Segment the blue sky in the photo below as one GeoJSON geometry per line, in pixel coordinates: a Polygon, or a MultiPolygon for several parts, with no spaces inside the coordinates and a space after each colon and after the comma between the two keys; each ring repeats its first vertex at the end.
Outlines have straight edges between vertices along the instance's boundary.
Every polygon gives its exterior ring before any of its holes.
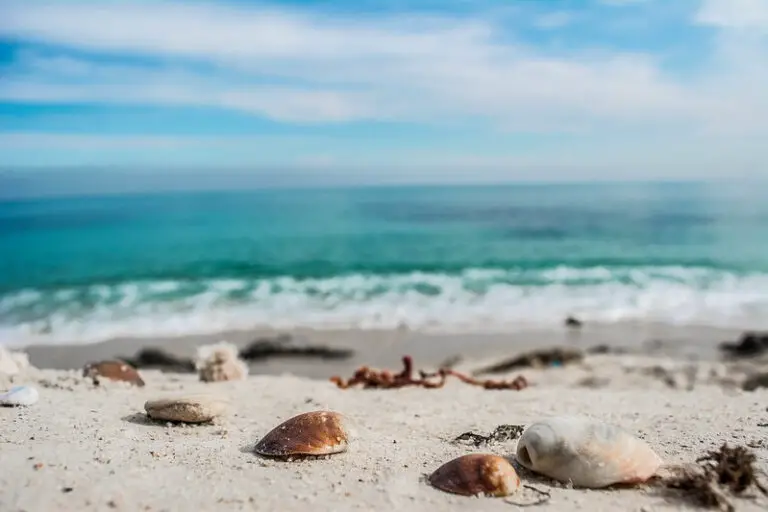
{"type": "Polygon", "coordinates": [[[288,2],[222,1],[0,0],[0,165],[7,169],[92,166],[267,169],[296,168],[376,178],[394,173],[405,180],[461,180],[689,178],[768,176],[768,0],[392,0],[294,1],[288,2]]]}

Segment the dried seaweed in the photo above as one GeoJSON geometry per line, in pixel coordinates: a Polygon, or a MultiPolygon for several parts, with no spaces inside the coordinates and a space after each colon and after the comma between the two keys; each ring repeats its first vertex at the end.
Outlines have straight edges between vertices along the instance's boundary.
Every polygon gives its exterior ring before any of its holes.
{"type": "Polygon", "coordinates": [[[746,491],[753,487],[768,497],[768,490],[759,482],[754,465],[756,458],[755,454],[745,447],[729,447],[725,443],[716,451],[711,451],[697,460],[698,466],[693,469],[679,468],[669,477],[661,480],[667,488],[683,491],[685,498],[700,506],[708,508],[716,508],[725,512],[733,512],[735,508],[729,499],[729,495],[739,497],[746,491]]]}
{"type": "Polygon", "coordinates": [[[486,436],[472,432],[466,432],[458,436],[452,441],[453,443],[468,442],[476,447],[486,444],[509,441],[519,438],[524,430],[524,426],[520,425],[498,425],[490,435],[486,436]]]}
{"type": "Polygon", "coordinates": [[[350,349],[332,347],[324,345],[295,344],[291,335],[281,335],[273,338],[263,338],[255,340],[246,347],[240,351],[240,357],[245,360],[250,361],[258,361],[276,357],[291,357],[314,358],[329,360],[348,359],[354,355],[354,351],[350,349]]]}
{"type": "Polygon", "coordinates": [[[409,386],[416,386],[431,389],[444,387],[447,377],[452,376],[467,384],[478,386],[488,389],[509,389],[520,390],[528,387],[528,381],[521,375],[510,381],[480,380],[448,368],[441,368],[437,372],[429,373],[422,371],[418,371],[419,377],[414,377],[413,362],[411,356],[402,356],[403,368],[401,372],[394,374],[388,370],[377,370],[364,366],[355,371],[352,377],[346,380],[338,376],[331,377],[331,381],[343,390],[360,384],[364,388],[393,389],[409,386]]]}
{"type": "Polygon", "coordinates": [[[730,358],[750,358],[760,356],[768,352],[768,333],[748,332],[744,332],[741,336],[738,341],[732,342],[722,342],[719,347],[721,351],[725,352],[730,358]]]}
{"type": "Polygon", "coordinates": [[[190,373],[195,372],[195,366],[194,361],[190,358],[185,358],[176,356],[161,349],[152,347],[142,348],[134,357],[119,357],[118,359],[122,360],[137,369],[159,369],[164,372],[177,373],[190,373]]]}
{"type": "Polygon", "coordinates": [[[477,375],[489,373],[504,373],[514,369],[531,367],[538,368],[552,366],[562,366],[572,363],[579,362],[583,359],[584,355],[582,351],[578,349],[557,347],[547,349],[535,350],[521,354],[493,365],[474,371],[473,374],[477,375]]]}

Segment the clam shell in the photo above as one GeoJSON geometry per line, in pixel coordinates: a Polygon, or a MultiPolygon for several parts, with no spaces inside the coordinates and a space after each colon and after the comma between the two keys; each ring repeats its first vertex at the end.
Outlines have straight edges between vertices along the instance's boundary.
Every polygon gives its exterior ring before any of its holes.
{"type": "Polygon", "coordinates": [[[144,406],[148,416],[155,420],[190,423],[202,423],[209,422],[226,413],[228,403],[218,398],[206,395],[190,395],[171,398],[167,398],[147,401],[144,406]]]}
{"type": "Polygon", "coordinates": [[[334,454],[344,452],[348,446],[348,432],[345,426],[346,420],[341,414],[330,411],[314,411],[297,415],[287,420],[270,431],[256,444],[255,451],[260,455],[277,458],[285,458],[305,456],[318,456],[334,454]]]}
{"type": "Polygon", "coordinates": [[[110,380],[127,382],[140,387],[146,385],[137,370],[133,367],[125,362],[115,360],[113,361],[104,361],[87,364],[83,370],[83,376],[88,377],[93,379],[94,383],[98,383],[98,378],[102,377],[110,380]]]}
{"type": "Polygon", "coordinates": [[[663,462],[647,443],[616,426],[586,418],[564,416],[547,419],[533,424],[524,431],[517,445],[517,458],[524,467],[562,482],[570,482],[577,487],[598,488],[620,483],[639,483],[647,480],[654,475],[663,462]]]}
{"type": "Polygon", "coordinates": [[[485,495],[498,497],[507,496],[514,493],[520,488],[521,482],[515,470],[508,460],[500,456],[489,454],[469,454],[454,459],[442,465],[429,476],[429,483],[436,488],[451,493],[469,496],[478,495],[485,495]]]}
{"type": "Polygon", "coordinates": [[[36,388],[30,386],[22,385],[13,387],[7,392],[0,394],[0,405],[7,406],[30,406],[37,402],[39,398],[39,394],[36,388]]]}

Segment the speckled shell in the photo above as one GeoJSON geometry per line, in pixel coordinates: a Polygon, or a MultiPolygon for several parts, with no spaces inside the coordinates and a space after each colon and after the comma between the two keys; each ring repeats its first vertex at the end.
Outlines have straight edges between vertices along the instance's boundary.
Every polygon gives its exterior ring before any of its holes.
{"type": "Polygon", "coordinates": [[[209,422],[226,413],[227,409],[227,402],[207,395],[191,395],[147,401],[144,406],[149,417],[156,420],[191,423],[202,423],[209,422]]]}
{"type": "Polygon", "coordinates": [[[123,381],[141,387],[146,385],[137,370],[125,362],[115,360],[113,361],[104,361],[86,364],[83,370],[83,376],[92,378],[96,384],[99,377],[115,381],[123,381]]]}
{"type": "Polygon", "coordinates": [[[618,427],[587,418],[563,416],[547,419],[533,424],[524,431],[517,445],[517,458],[524,467],[564,483],[569,482],[578,487],[598,488],[621,483],[627,484],[644,482],[654,475],[663,462],[648,444],[618,427]]]}
{"type": "Polygon", "coordinates": [[[0,405],[7,406],[30,406],[37,402],[39,398],[39,393],[35,387],[24,385],[12,387],[9,391],[0,394],[0,405]]]}
{"type": "Polygon", "coordinates": [[[484,495],[498,497],[511,495],[519,489],[521,484],[519,477],[510,462],[504,458],[496,455],[486,454],[471,454],[459,457],[448,462],[440,467],[429,476],[429,483],[436,488],[451,493],[470,496],[475,495],[484,495]]]}
{"type": "Polygon", "coordinates": [[[276,427],[267,434],[256,444],[255,451],[260,455],[276,458],[287,458],[305,456],[317,456],[334,454],[344,452],[348,446],[348,433],[345,427],[345,419],[341,414],[330,411],[314,411],[301,414],[291,418],[276,427]]]}

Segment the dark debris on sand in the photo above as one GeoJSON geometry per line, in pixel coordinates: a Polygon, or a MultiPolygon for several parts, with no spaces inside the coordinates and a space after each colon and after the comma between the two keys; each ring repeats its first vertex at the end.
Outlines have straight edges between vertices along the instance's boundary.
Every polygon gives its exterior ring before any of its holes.
{"type": "Polygon", "coordinates": [[[663,485],[667,488],[681,491],[683,498],[701,507],[712,508],[727,512],[734,512],[735,508],[729,498],[730,496],[741,497],[745,492],[753,487],[768,497],[768,491],[760,482],[757,477],[757,472],[754,466],[756,459],[755,454],[745,447],[730,447],[723,443],[719,450],[709,452],[697,460],[698,466],[692,469],[688,468],[677,469],[672,476],[662,479],[663,485]]]}
{"type": "Polygon", "coordinates": [[[750,332],[744,332],[737,342],[724,342],[720,344],[720,350],[724,352],[729,356],[733,358],[747,358],[758,357],[768,353],[768,333],[750,332]]]}
{"type": "Polygon", "coordinates": [[[350,349],[335,348],[323,345],[296,344],[290,335],[280,335],[273,338],[263,338],[255,340],[242,350],[240,352],[240,357],[247,361],[256,361],[278,356],[285,357],[309,357],[329,360],[346,359],[353,356],[354,351],[350,349]]]}
{"type": "MultiPolygon", "coordinates": [[[[349,349],[334,348],[323,345],[312,345],[304,343],[296,343],[290,335],[284,334],[271,338],[261,338],[254,341],[239,352],[240,358],[250,362],[259,361],[277,357],[291,357],[316,358],[326,360],[347,359],[355,353],[349,349]]],[[[196,369],[194,359],[176,356],[159,348],[150,347],[141,349],[132,357],[122,357],[118,358],[135,368],[148,369],[155,369],[171,373],[194,373],[196,369]]]]}
{"type": "Polygon", "coordinates": [[[158,369],[165,372],[178,373],[191,373],[195,372],[195,365],[193,359],[187,358],[179,357],[157,348],[142,348],[134,357],[121,357],[119,358],[135,368],[148,369],[158,369]]]}
{"type": "Polygon", "coordinates": [[[505,442],[517,439],[521,436],[524,430],[524,426],[520,425],[505,425],[498,426],[487,436],[473,432],[466,432],[453,439],[452,443],[467,443],[478,447],[485,444],[505,442]]]}
{"type": "Polygon", "coordinates": [[[564,324],[566,327],[577,328],[582,327],[583,323],[581,320],[572,316],[569,316],[565,319],[564,324]]]}
{"type": "Polygon", "coordinates": [[[540,349],[526,352],[488,367],[482,368],[473,372],[474,375],[490,373],[505,373],[518,368],[539,368],[553,366],[562,366],[582,361],[584,357],[583,351],[574,348],[554,347],[556,348],[540,349]]]}

